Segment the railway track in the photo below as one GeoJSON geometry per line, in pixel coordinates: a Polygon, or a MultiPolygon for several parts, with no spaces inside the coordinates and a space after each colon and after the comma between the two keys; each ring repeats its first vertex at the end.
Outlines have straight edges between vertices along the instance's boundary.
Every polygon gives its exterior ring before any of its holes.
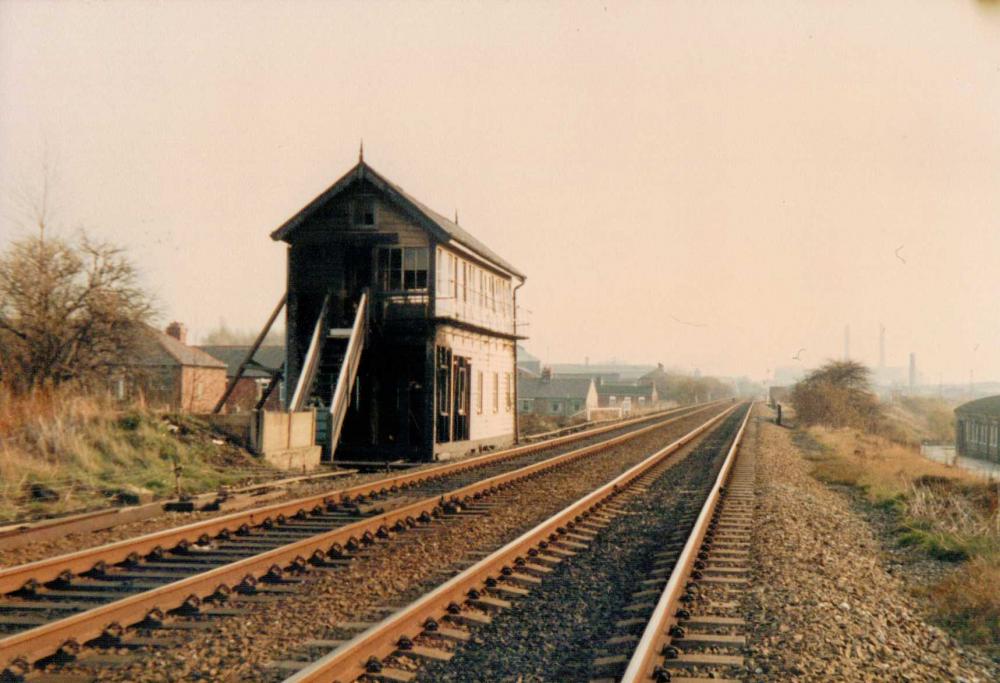
{"type": "Polygon", "coordinates": [[[161,619],[168,610],[197,610],[206,596],[223,596],[235,590],[246,593],[278,591],[288,568],[336,566],[363,548],[406,529],[421,525],[516,482],[602,451],[675,423],[701,419],[702,412],[716,413],[723,407],[713,404],[645,418],[424,471],[401,475],[369,484],[209,520],[57,558],[0,571],[0,628],[10,633],[0,640],[0,662],[10,676],[23,675],[55,653],[61,657],[76,655],[87,641],[119,641],[127,626],[151,619],[161,619]]]}
{"type": "MultiPolygon", "coordinates": [[[[285,671],[301,668],[288,679],[289,683],[328,681],[498,680],[522,670],[503,670],[517,655],[505,634],[517,634],[513,640],[523,639],[540,615],[562,622],[566,641],[587,622],[562,603],[543,600],[549,586],[559,586],[588,555],[614,559],[629,554],[616,535],[633,516],[650,511],[650,492],[657,488],[659,495],[681,483],[689,487],[673,493],[688,504],[672,524],[676,533],[665,549],[676,557],[660,557],[650,586],[641,589],[641,608],[650,608],[654,619],[665,609],[648,603],[647,596],[662,591],[665,596],[685,573],[692,546],[696,551],[712,518],[715,498],[731,467],[750,408],[744,406],[725,413],[687,433],[462,572],[315,661],[281,662],[285,671]],[[517,620],[517,602],[534,603],[534,611],[522,621],[503,622],[508,613],[517,620]],[[500,669],[477,669],[475,661],[484,652],[492,653],[500,669]],[[663,484],[664,474],[677,473],[675,480],[663,484]],[[689,466],[683,468],[675,464],[689,460],[689,466]],[[463,652],[475,651],[463,660],[463,652]]],[[[547,670],[543,676],[528,670],[529,680],[589,680],[590,664],[587,673],[547,670]]],[[[549,666],[554,648],[529,636],[526,650],[549,666]]],[[[602,653],[594,668],[611,664],[624,668],[630,657],[602,653]]],[[[635,636],[608,638],[611,647],[635,645],[635,636]]],[[[600,602],[605,596],[581,594],[575,587],[577,602],[600,602]]],[[[661,625],[650,625],[651,632],[658,635],[661,625]]],[[[637,525],[649,532],[645,518],[637,525]]],[[[584,583],[592,590],[595,585],[589,578],[584,583]]],[[[579,651],[567,657],[579,661],[579,651]]]]}

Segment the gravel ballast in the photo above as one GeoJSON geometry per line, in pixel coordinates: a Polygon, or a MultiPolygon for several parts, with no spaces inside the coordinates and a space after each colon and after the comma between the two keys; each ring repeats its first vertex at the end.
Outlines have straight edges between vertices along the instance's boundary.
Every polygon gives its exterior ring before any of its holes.
{"type": "Polygon", "coordinates": [[[832,490],[809,475],[809,466],[792,440],[792,431],[772,424],[769,409],[758,405],[744,444],[756,452],[758,504],[753,552],[753,571],[747,665],[753,681],[799,680],[806,681],[950,681],[983,682],[1000,680],[1000,669],[985,656],[961,646],[940,629],[924,621],[917,599],[907,594],[903,580],[887,571],[888,557],[874,528],[856,513],[847,494],[832,490]]]}
{"type": "Polygon", "coordinates": [[[594,666],[595,659],[612,654],[631,655],[629,646],[610,648],[605,643],[622,632],[616,621],[631,617],[646,617],[645,613],[628,612],[623,608],[638,601],[632,595],[643,587],[639,583],[648,578],[656,552],[662,549],[665,537],[679,530],[685,538],[710,486],[716,477],[726,451],[746,411],[739,411],[701,441],[672,457],[678,460],[643,491],[623,505],[626,513],[617,517],[590,542],[588,548],[561,564],[525,597],[517,600],[512,608],[494,616],[491,624],[474,630],[470,643],[459,647],[451,662],[430,664],[420,671],[418,681],[460,683],[470,681],[525,682],[557,682],[580,681],[621,675],[621,667],[594,666]],[[689,520],[678,530],[678,518],[689,520]]]}
{"type": "Polygon", "coordinates": [[[549,472],[485,500],[497,504],[488,515],[458,515],[420,530],[409,531],[373,547],[342,569],[310,572],[294,593],[248,604],[235,597],[233,603],[249,610],[247,614],[219,620],[211,631],[173,631],[168,637],[182,640],[179,646],[141,654],[132,665],[99,671],[100,680],[172,681],[177,680],[274,680],[282,678],[267,666],[270,661],[291,659],[297,646],[313,639],[342,639],[353,634],[340,626],[345,622],[372,621],[393,608],[408,603],[449,576],[441,569],[470,564],[481,552],[489,553],[707,419],[707,413],[684,419],[632,441],[549,472]]]}

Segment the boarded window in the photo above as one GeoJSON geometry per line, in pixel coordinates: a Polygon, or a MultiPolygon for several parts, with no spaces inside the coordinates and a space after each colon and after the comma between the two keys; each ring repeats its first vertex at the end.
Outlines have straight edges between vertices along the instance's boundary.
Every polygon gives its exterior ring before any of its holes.
{"type": "Polygon", "coordinates": [[[498,413],[499,409],[499,384],[498,373],[494,372],[492,375],[492,413],[498,413]]]}
{"type": "Polygon", "coordinates": [[[511,373],[505,373],[504,378],[505,411],[506,412],[510,413],[513,405],[513,390],[511,373]]]}
{"type": "Polygon", "coordinates": [[[476,414],[483,414],[483,390],[484,374],[482,371],[478,371],[476,377],[476,382],[474,390],[474,399],[476,407],[476,414]]]}

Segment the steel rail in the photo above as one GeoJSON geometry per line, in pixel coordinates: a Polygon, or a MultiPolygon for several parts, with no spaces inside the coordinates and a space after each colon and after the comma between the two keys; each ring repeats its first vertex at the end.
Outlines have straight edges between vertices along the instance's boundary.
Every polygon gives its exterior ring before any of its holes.
{"type": "Polygon", "coordinates": [[[302,510],[308,511],[332,502],[347,502],[361,500],[372,494],[380,494],[452,475],[463,471],[512,459],[550,448],[571,443],[646,421],[654,421],[682,412],[682,416],[696,414],[720,403],[716,402],[693,407],[679,408],[547,441],[513,448],[415,472],[406,473],[366,483],[216,517],[66,554],[0,570],[0,595],[13,592],[33,584],[43,584],[68,575],[77,575],[91,570],[100,564],[112,565],[159,550],[168,550],[184,542],[194,543],[205,537],[213,537],[225,532],[233,532],[245,525],[251,527],[258,526],[267,520],[293,516],[302,510]]]}
{"type": "MultiPolygon", "coordinates": [[[[437,495],[267,551],[263,553],[197,574],[148,591],[130,596],[0,639],[0,666],[17,666],[21,668],[64,648],[71,653],[84,643],[105,633],[119,632],[123,628],[144,620],[152,613],[162,613],[186,604],[198,605],[202,597],[218,593],[227,594],[232,587],[244,582],[254,583],[258,577],[290,565],[303,567],[310,561],[321,562],[324,555],[339,547],[370,544],[388,536],[390,529],[400,524],[402,529],[413,525],[422,514],[439,514],[442,501],[471,499],[500,489],[522,480],[628,441],[638,436],[717,406],[713,404],[688,413],[665,420],[533,464],[472,483],[442,495],[437,495]]],[[[733,407],[720,414],[729,414],[733,407]]]]}
{"type": "Polygon", "coordinates": [[[502,577],[505,569],[514,567],[541,543],[551,541],[554,534],[558,537],[623,490],[643,474],[685,445],[729,416],[739,406],[733,406],[649,456],[622,474],[577,501],[433,590],[287,679],[285,683],[348,682],[365,674],[367,662],[371,656],[382,658],[397,650],[398,640],[404,636],[411,638],[422,632],[427,619],[441,619],[451,603],[464,603],[472,589],[480,590],[491,579],[502,577]]]}
{"type": "Polygon", "coordinates": [[[654,663],[669,637],[668,631],[677,621],[676,613],[680,598],[689,579],[708,528],[737,455],[740,444],[753,407],[752,402],[729,450],[715,482],[704,504],[666,585],[635,649],[620,683],[640,683],[653,679],[654,663]]]}

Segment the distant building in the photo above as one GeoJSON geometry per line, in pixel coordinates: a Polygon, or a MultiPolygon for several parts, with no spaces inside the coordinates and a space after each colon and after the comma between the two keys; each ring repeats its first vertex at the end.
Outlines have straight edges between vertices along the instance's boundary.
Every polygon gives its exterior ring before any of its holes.
{"type": "Polygon", "coordinates": [[[656,386],[652,384],[641,384],[621,382],[609,382],[603,381],[596,383],[598,398],[598,406],[603,408],[608,407],[612,408],[620,407],[626,414],[635,410],[653,407],[659,402],[659,396],[656,386]]]}
{"type": "Polygon", "coordinates": [[[792,387],[784,386],[770,386],[768,390],[768,400],[770,405],[774,407],[778,404],[787,404],[790,400],[792,391],[792,387]]]}
{"type": "MultiPolygon", "coordinates": [[[[257,409],[266,392],[270,389],[270,393],[260,408],[267,410],[280,410],[283,391],[281,378],[285,359],[285,347],[280,345],[260,346],[228,398],[223,409],[225,413],[246,412],[257,409]],[[271,388],[272,379],[277,383],[271,388]]],[[[244,345],[210,345],[197,347],[227,365],[227,382],[232,380],[251,347],[244,345]]]]}
{"type": "Polygon", "coordinates": [[[569,376],[614,379],[613,381],[633,381],[656,368],[651,365],[638,365],[611,363],[596,364],[592,363],[553,363],[551,366],[554,377],[565,377],[569,376]]]}
{"type": "Polygon", "coordinates": [[[806,371],[804,368],[796,366],[783,366],[775,369],[774,378],[775,385],[784,386],[791,385],[796,383],[805,377],[806,371]]]}
{"type": "Polygon", "coordinates": [[[523,370],[538,377],[541,373],[541,360],[529,352],[522,346],[518,343],[517,348],[517,370],[523,370]]]}
{"type": "Polygon", "coordinates": [[[133,350],[123,358],[113,374],[112,391],[120,399],[142,399],[152,407],[181,412],[204,413],[210,412],[226,388],[226,364],[201,350],[186,344],[187,330],[181,323],[172,322],[165,333],[144,325],[140,331],[139,338],[133,350]]]}
{"type": "Polygon", "coordinates": [[[540,377],[534,378],[519,375],[517,384],[518,404],[518,412],[522,414],[533,414],[547,416],[569,417],[582,413],[589,419],[589,411],[598,406],[598,397],[594,381],[589,378],[557,378],[545,369],[540,377]]]}
{"type": "Polygon", "coordinates": [[[956,420],[956,452],[961,455],[1000,462],[1000,396],[990,396],[965,403],[955,408],[956,420]]]}

